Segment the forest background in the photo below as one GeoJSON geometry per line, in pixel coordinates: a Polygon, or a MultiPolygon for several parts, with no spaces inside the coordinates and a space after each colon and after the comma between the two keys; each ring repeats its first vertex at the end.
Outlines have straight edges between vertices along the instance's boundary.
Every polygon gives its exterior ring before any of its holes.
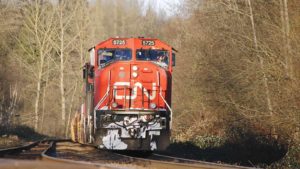
{"type": "Polygon", "coordinates": [[[294,166],[300,164],[300,25],[300,3],[296,0],[184,0],[178,6],[169,4],[168,9],[174,14],[170,16],[162,8],[159,12],[150,2],[147,6],[142,0],[96,0],[92,2],[85,0],[0,0],[0,125],[2,129],[20,125],[30,126],[38,132],[49,136],[69,136],[70,121],[82,101],[82,66],[88,59],[87,49],[110,37],[136,37],[140,36],[158,38],[168,43],[178,50],[173,79],[173,99],[174,119],[173,142],[193,142],[201,146],[201,142],[214,142],[221,139],[231,143],[252,139],[272,141],[279,145],[283,145],[294,166]]]}

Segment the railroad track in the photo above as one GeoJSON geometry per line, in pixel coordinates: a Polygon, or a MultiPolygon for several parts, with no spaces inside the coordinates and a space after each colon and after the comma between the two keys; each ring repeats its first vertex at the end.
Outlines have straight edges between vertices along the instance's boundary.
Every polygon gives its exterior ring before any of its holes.
{"type": "MultiPolygon", "coordinates": [[[[75,143],[68,140],[49,140],[45,141],[35,142],[25,146],[21,147],[12,148],[4,150],[0,150],[0,158],[21,160],[19,159],[31,160],[35,159],[33,166],[40,164],[44,168],[52,168],[51,166],[62,168],[63,165],[65,169],[71,166],[79,168],[128,168],[133,168],[137,169],[142,168],[169,169],[250,169],[250,167],[245,167],[212,163],[186,159],[173,157],[157,154],[153,154],[146,158],[134,157],[129,154],[126,155],[97,149],[92,146],[75,143]]],[[[1,165],[1,159],[0,161],[0,168],[6,168],[1,165]]],[[[22,169],[25,165],[20,165],[22,169]]],[[[24,163],[22,160],[20,163],[24,163]]]]}
{"type": "Polygon", "coordinates": [[[214,163],[201,161],[187,159],[174,157],[158,154],[155,154],[155,153],[150,156],[146,158],[130,157],[132,156],[122,155],[122,156],[130,158],[134,163],[138,164],[142,164],[146,166],[148,168],[171,169],[255,169],[252,167],[247,167],[232,165],[214,163]]]}
{"type": "Polygon", "coordinates": [[[28,144],[24,146],[8,148],[9,149],[4,149],[0,150],[0,158],[20,159],[28,160],[39,159],[43,151],[49,147],[49,145],[48,141],[37,141],[28,144]]]}

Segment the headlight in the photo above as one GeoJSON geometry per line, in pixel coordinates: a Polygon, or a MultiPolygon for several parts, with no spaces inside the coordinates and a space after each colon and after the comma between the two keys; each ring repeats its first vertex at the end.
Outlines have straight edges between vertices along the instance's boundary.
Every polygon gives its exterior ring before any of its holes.
{"type": "Polygon", "coordinates": [[[132,70],[137,71],[138,69],[138,67],[137,66],[133,66],[132,69],[132,70]]]}
{"type": "Polygon", "coordinates": [[[112,105],[113,108],[117,108],[118,106],[119,105],[115,102],[113,102],[112,105]]]}
{"type": "Polygon", "coordinates": [[[136,78],[138,76],[137,72],[133,72],[132,75],[132,77],[136,78]]]}
{"type": "Polygon", "coordinates": [[[156,108],[156,104],[154,103],[150,103],[150,107],[151,109],[155,109],[156,108]]]}

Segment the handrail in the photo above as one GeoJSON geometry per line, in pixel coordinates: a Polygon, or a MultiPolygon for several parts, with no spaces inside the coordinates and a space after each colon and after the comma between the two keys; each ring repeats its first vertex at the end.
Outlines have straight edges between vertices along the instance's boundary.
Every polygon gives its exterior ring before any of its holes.
{"type": "Polygon", "coordinates": [[[167,107],[170,111],[170,130],[172,127],[172,118],[173,112],[171,108],[167,102],[162,95],[162,89],[160,89],[160,95],[162,99],[166,105],[167,107]]]}
{"type": "Polygon", "coordinates": [[[95,132],[97,128],[96,123],[96,110],[98,110],[98,109],[107,97],[109,95],[110,89],[111,72],[109,70],[109,78],[107,90],[105,94],[102,98],[97,104],[94,109],[94,115],[93,113],[94,119],[94,126],[93,124],[94,128],[94,132],[95,132]]]}
{"type": "Polygon", "coordinates": [[[110,91],[108,86],[107,92],[105,94],[95,107],[94,110],[94,129],[95,131],[97,127],[96,126],[96,109],[97,111],[100,106],[102,104],[109,94],[109,90],[110,91]]]}

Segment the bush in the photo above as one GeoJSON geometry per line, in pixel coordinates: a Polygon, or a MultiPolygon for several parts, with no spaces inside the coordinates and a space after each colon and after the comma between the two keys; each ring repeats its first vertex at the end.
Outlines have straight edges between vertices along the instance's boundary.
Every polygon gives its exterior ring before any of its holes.
{"type": "Polygon", "coordinates": [[[210,136],[206,135],[208,136],[198,136],[193,140],[191,141],[200,148],[202,149],[215,147],[219,147],[224,144],[225,140],[222,138],[218,136],[210,136]]]}
{"type": "Polygon", "coordinates": [[[289,147],[288,151],[283,159],[276,163],[275,163],[268,167],[268,169],[279,169],[284,168],[295,169],[299,169],[300,167],[300,144],[296,144],[289,147]]]}

